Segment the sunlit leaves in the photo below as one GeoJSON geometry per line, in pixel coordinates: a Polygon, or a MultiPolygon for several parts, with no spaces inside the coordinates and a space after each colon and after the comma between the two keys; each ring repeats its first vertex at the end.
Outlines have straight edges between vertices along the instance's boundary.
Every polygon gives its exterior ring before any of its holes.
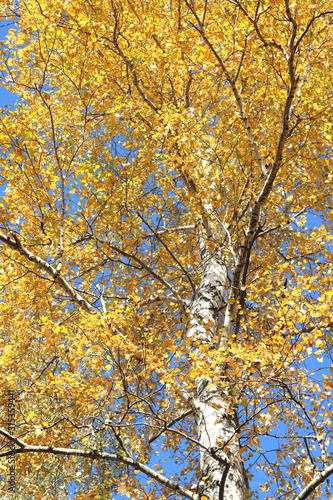
{"type": "MultiPolygon", "coordinates": [[[[47,0],[7,1],[0,6],[2,17],[14,23],[0,49],[3,84],[22,99],[15,109],[0,111],[1,180],[0,225],[3,232],[0,281],[1,291],[0,385],[3,393],[15,387],[21,392],[17,400],[19,433],[29,442],[112,451],[147,462],[162,446],[181,461],[172,478],[189,488],[199,474],[198,445],[193,438],[194,416],[184,395],[195,397],[198,380],[206,376],[222,395],[230,415],[238,406],[240,449],[248,465],[258,463],[266,475],[260,490],[289,500],[331,457],[331,385],[327,367],[331,365],[332,295],[332,187],[331,158],[332,120],[332,2],[237,1],[203,2],[47,0]],[[213,258],[221,249],[227,272],[223,302],[211,323],[195,318],[212,339],[210,343],[186,338],[193,302],[207,266],[201,255],[203,245],[213,258]],[[252,228],[253,212],[275,161],[280,167],[252,228]],[[235,289],[232,284],[245,236],[250,229],[254,234],[235,289]],[[28,260],[22,246],[53,268],[53,274],[35,260],[28,260]],[[231,334],[224,326],[227,308],[233,310],[231,334]],[[69,295],[58,275],[72,287],[69,295]],[[283,135],[283,149],[277,152],[277,145],[283,135]]],[[[107,498],[116,482],[121,494],[134,498],[168,498],[175,493],[164,486],[151,485],[122,466],[121,472],[103,463],[24,456],[18,460],[24,499],[30,486],[37,499],[41,489],[32,481],[35,474],[42,478],[45,496],[54,494],[57,475],[78,485],[76,498],[107,498]]],[[[313,498],[327,494],[324,486],[313,498]]]]}

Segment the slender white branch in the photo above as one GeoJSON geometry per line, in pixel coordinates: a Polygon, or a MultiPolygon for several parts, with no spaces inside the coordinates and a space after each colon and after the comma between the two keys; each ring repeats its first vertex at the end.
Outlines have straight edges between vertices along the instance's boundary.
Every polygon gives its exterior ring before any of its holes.
{"type": "Polygon", "coordinates": [[[173,232],[189,230],[195,230],[195,226],[193,225],[186,225],[188,226],[171,227],[165,228],[157,231],[151,234],[149,234],[143,237],[143,239],[154,238],[157,236],[155,235],[162,235],[166,233],[173,232]]]}
{"type": "Polygon", "coordinates": [[[12,249],[17,251],[24,257],[35,264],[53,278],[54,282],[58,283],[63,290],[70,296],[73,301],[88,312],[94,314],[97,312],[94,307],[79,294],[64,277],[60,275],[59,271],[43,259],[33,253],[22,245],[16,234],[12,233],[10,237],[0,232],[0,241],[12,249]]]}
{"type": "Polygon", "coordinates": [[[96,450],[89,450],[70,448],[65,448],[49,446],[40,446],[30,445],[12,435],[2,428],[0,428],[0,434],[19,446],[19,448],[14,450],[10,450],[6,452],[0,453],[0,457],[10,456],[14,454],[31,453],[49,454],[58,455],[84,457],[99,460],[103,460],[117,462],[131,467],[142,472],[147,476],[153,479],[160,484],[164,485],[172,491],[178,493],[191,500],[199,500],[199,495],[184,487],[144,464],[132,458],[115,453],[109,453],[96,450]]]}
{"type": "Polygon", "coordinates": [[[333,472],[333,464],[331,464],[322,471],[316,474],[314,477],[303,489],[294,499],[295,500],[304,500],[310,496],[316,488],[328,478],[333,472]]]}

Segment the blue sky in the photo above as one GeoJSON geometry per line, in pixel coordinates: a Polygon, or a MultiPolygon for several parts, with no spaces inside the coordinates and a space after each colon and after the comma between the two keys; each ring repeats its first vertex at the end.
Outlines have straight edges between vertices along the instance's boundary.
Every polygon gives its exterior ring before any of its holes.
{"type": "Polygon", "coordinates": [[[10,92],[5,89],[1,87],[0,88],[0,107],[2,108],[5,106],[10,106],[14,104],[17,99],[17,96],[11,92],[10,92]]]}

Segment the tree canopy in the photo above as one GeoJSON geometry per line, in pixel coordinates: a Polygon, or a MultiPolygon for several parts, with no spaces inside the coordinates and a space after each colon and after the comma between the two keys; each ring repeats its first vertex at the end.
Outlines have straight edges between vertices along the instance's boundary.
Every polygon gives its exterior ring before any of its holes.
{"type": "Polygon", "coordinates": [[[333,24],[332,0],[97,0],[2,0],[0,14],[9,31],[1,46],[2,85],[20,97],[15,107],[0,110],[0,182],[1,299],[0,304],[1,469],[3,493],[7,488],[8,456],[15,456],[18,498],[67,499],[111,499],[114,491],[130,498],[212,500],[329,498],[332,493],[328,477],[333,473],[332,424],[332,248],[333,24]],[[15,389],[15,430],[9,431],[5,397],[15,389]]]}

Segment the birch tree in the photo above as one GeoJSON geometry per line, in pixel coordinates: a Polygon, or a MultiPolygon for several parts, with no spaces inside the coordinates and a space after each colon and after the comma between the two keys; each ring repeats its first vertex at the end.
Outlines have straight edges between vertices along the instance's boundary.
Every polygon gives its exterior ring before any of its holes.
{"type": "Polygon", "coordinates": [[[332,341],[332,172],[331,168],[332,114],[333,1],[283,0],[140,0],[5,0],[0,8],[4,25],[11,25],[1,52],[2,84],[20,98],[15,108],[1,110],[0,134],[1,162],[0,240],[1,244],[1,301],[0,376],[1,394],[16,390],[16,428],[10,430],[4,401],[0,432],[3,487],[5,492],[8,456],[15,457],[18,496],[42,498],[67,498],[75,478],[77,499],[111,498],[113,493],[139,499],[243,500],[251,498],[284,499],[329,498],[332,467],[332,341]]]}

